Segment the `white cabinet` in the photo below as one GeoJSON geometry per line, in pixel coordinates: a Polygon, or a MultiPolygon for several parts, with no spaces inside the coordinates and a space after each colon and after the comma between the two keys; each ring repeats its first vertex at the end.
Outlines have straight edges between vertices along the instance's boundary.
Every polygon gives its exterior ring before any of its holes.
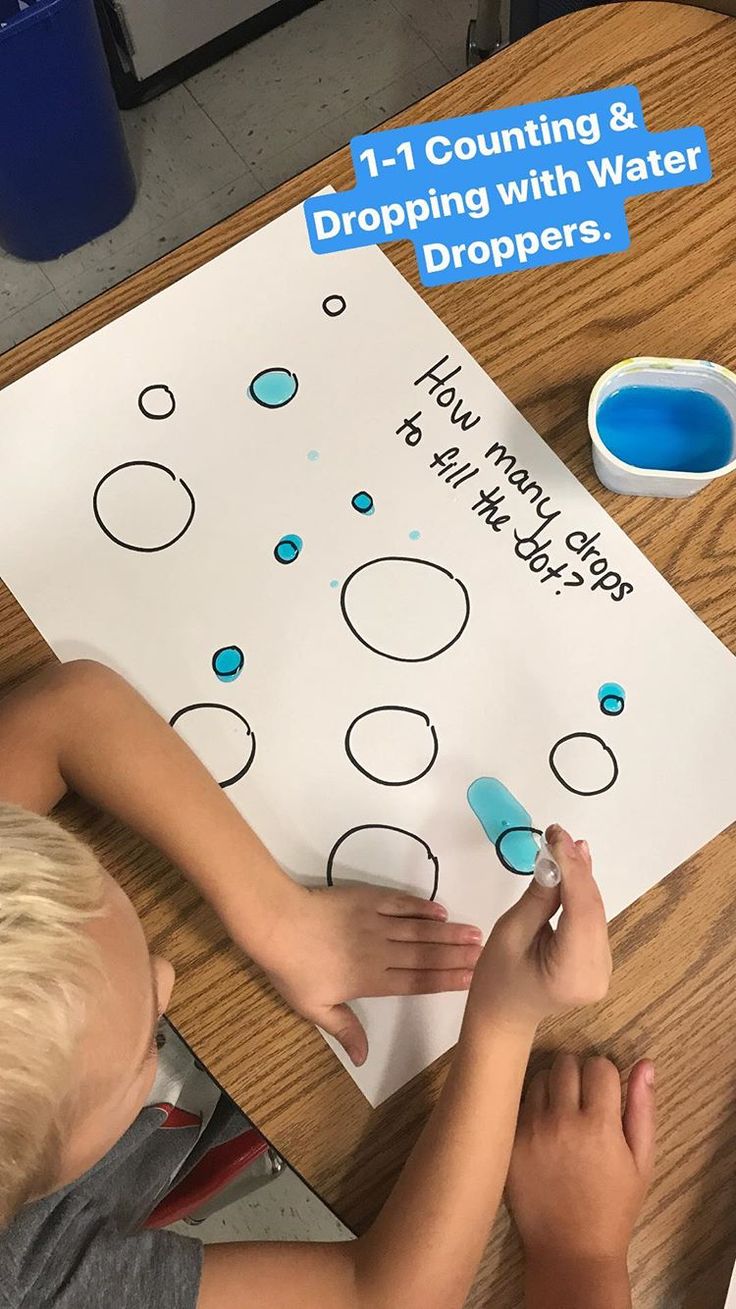
{"type": "Polygon", "coordinates": [[[112,6],[117,14],[137,80],[142,81],[245,21],[272,7],[273,0],[268,3],[264,0],[113,0],[112,6]]]}

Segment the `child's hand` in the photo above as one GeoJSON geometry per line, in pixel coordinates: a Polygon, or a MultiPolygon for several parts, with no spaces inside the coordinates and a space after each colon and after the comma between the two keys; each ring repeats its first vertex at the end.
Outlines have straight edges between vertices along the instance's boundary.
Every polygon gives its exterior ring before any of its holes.
{"type": "Polygon", "coordinates": [[[306,891],[300,888],[297,909],[282,919],[270,944],[269,957],[260,960],[275,986],[291,1007],[337,1039],[355,1064],[363,1064],[368,1053],[367,1037],[360,1021],[345,1002],[362,997],[414,994],[468,989],[481,950],[482,932],[476,927],[446,922],[447,912],[436,903],[388,890],[363,885],[306,891]]]}
{"type": "Polygon", "coordinates": [[[547,831],[547,842],[562,871],[562,886],[548,890],[532,881],[516,905],[498,920],[490,936],[475,973],[468,1009],[469,1018],[486,1016],[498,1024],[527,1031],[547,1015],[601,1000],[607,994],[612,966],[605,913],[600,893],[594,880],[587,843],[574,841],[558,826],[547,831]],[[555,931],[548,922],[562,904],[562,914],[555,931]]]}
{"type": "MultiPolygon", "coordinates": [[[[655,1122],[654,1067],[646,1059],[636,1064],[629,1078],[626,1108],[622,1121],[620,1077],[614,1065],[604,1058],[588,1059],[582,1067],[573,1055],[559,1055],[550,1071],[541,1072],[532,1080],[522,1107],[508,1182],[508,1200],[524,1244],[530,1278],[569,1279],[571,1287],[580,1286],[589,1273],[592,1283],[626,1279],[626,1258],[632,1231],[651,1180],[654,1161],[655,1122]]],[[[558,1303],[569,1304],[563,1286],[558,1303]]],[[[582,1294],[574,1303],[589,1303],[582,1294]]],[[[600,1303],[614,1303],[602,1297],[600,1303]]]]}

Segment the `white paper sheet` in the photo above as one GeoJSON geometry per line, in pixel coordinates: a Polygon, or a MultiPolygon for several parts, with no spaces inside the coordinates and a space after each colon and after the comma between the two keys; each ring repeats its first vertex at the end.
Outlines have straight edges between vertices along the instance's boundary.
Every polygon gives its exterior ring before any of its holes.
{"type": "MultiPolygon", "coordinates": [[[[297,209],[10,387],[1,396],[0,561],[7,584],[60,657],[95,656],[123,672],[169,718],[192,705],[220,705],[183,714],[176,723],[222,782],[242,774],[228,792],[285,868],[324,883],[329,854],[344,833],[371,825],[339,846],[333,866],[429,892],[437,866],[439,897],[454,917],[489,928],[525,883],[503,867],[466,800],[467,786],[482,776],[499,778],[539,827],[558,820],[591,843],[609,915],[615,915],[728,825],[735,817],[736,674],[734,660],[571,474],[377,249],[318,257],[310,253],[301,212],[297,209]],[[248,396],[251,379],[272,367],[292,370],[299,384],[291,403],[268,409],[248,396]],[[514,529],[526,538],[538,527],[552,566],[567,568],[547,581],[514,553],[514,529]],[[212,655],[231,644],[243,650],[246,667],[232,683],[217,680],[212,655]],[[453,468],[431,468],[433,455],[454,445],[476,474],[453,490],[453,468]],[[625,687],[625,709],[618,717],[602,714],[597,691],[609,679],[625,687]],[[304,545],[294,563],[279,563],[274,547],[296,533],[304,545]],[[497,487],[496,531],[472,507],[497,487]],[[437,375],[460,369],[443,387],[415,382],[447,355],[437,375]],[[496,464],[483,455],[499,440],[517,462],[496,464]],[[414,446],[396,432],[412,416],[423,436],[414,446]],[[374,513],[358,512],[352,501],[362,491],[373,497],[374,513]],[[600,554],[577,552],[582,535],[600,554]]],[[[368,1064],[352,1076],[376,1104],[452,1045],[458,1033],[462,996],[361,1001],[372,1047],[368,1064]]],[[[554,356],[543,363],[553,382],[554,356]]]]}

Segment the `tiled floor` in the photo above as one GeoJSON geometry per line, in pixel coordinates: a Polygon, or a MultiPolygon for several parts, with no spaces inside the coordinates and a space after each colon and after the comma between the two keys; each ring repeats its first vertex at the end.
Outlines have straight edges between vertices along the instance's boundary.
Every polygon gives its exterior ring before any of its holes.
{"type": "Polygon", "coordinates": [[[62,258],[39,265],[23,263],[0,253],[0,353],[259,196],[463,71],[467,25],[478,0],[322,0],[315,7],[207,69],[150,104],[124,113],[124,122],[139,183],[138,203],[117,230],[62,258]]]}
{"type": "Polygon", "coordinates": [[[288,1167],[277,1177],[260,1189],[228,1206],[196,1226],[180,1223],[173,1224],[171,1230],[210,1243],[244,1240],[255,1241],[307,1241],[330,1242],[351,1239],[351,1233],[288,1167]]]}

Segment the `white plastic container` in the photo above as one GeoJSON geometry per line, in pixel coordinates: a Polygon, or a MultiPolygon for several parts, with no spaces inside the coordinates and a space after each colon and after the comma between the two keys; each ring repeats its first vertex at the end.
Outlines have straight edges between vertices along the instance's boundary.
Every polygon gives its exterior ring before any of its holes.
{"type": "Polygon", "coordinates": [[[596,383],[591,393],[588,411],[588,424],[591,438],[594,467],[599,480],[608,488],[621,494],[666,497],[688,497],[718,478],[736,470],[736,375],[720,365],[705,361],[644,357],[625,360],[607,370],[596,383]],[[733,433],[730,461],[715,469],[706,471],[677,471],[662,469],[641,468],[621,460],[606,447],[598,430],[597,417],[601,405],[606,398],[623,387],[633,385],[701,390],[720,401],[731,414],[733,433]]]}

